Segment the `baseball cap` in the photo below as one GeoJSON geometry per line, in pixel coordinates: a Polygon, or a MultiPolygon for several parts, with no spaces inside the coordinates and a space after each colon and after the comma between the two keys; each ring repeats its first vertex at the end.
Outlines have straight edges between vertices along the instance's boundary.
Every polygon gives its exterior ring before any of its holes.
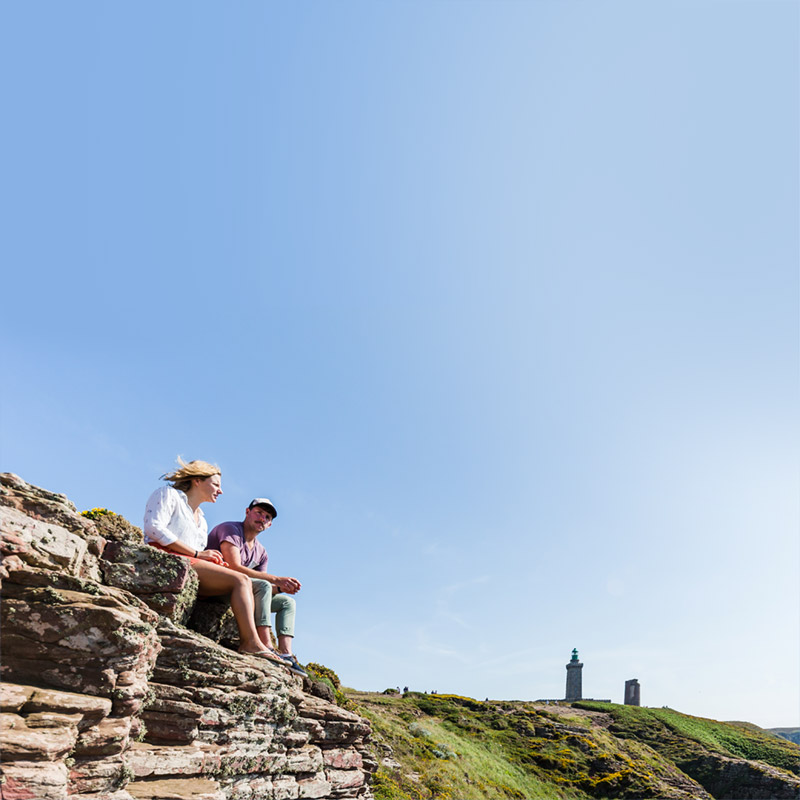
{"type": "Polygon", "coordinates": [[[275,507],[269,499],[263,498],[256,498],[251,501],[248,507],[249,510],[255,506],[262,507],[268,511],[272,515],[273,519],[277,516],[277,512],[275,507]]]}

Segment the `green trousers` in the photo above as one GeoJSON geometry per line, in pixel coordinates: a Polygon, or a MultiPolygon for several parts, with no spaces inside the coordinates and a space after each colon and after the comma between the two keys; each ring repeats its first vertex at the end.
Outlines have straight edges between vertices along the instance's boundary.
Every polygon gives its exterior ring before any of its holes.
{"type": "Polygon", "coordinates": [[[276,623],[275,630],[278,635],[294,636],[296,605],[294,598],[283,593],[276,594],[273,598],[272,592],[273,588],[269,581],[258,579],[252,579],[255,607],[254,617],[256,626],[270,626],[271,620],[271,613],[276,613],[276,623]]]}

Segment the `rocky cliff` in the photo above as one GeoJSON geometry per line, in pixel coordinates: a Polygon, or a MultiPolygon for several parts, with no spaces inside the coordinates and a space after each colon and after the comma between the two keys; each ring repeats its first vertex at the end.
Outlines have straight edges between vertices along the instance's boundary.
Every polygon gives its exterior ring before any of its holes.
{"type": "MultiPolygon", "coordinates": [[[[196,578],[188,563],[144,545],[140,531],[116,515],[81,516],[67,498],[30,485],[11,474],[0,474],[0,579],[2,583],[1,695],[2,755],[1,800],[72,798],[78,800],[208,800],[274,798],[371,798],[367,777],[376,766],[366,747],[371,728],[365,719],[324,699],[327,689],[271,663],[238,653],[185,626],[196,604],[196,578]]],[[[214,624],[207,630],[220,639],[224,624],[214,624]]],[[[216,616],[194,613],[192,620],[216,616]]]]}

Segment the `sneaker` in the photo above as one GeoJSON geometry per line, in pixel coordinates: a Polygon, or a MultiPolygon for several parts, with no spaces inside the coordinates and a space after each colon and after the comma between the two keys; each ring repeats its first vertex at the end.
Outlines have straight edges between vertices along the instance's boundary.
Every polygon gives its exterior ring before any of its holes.
{"type": "Polygon", "coordinates": [[[296,674],[307,677],[308,675],[307,671],[301,666],[294,655],[290,654],[279,654],[281,658],[286,664],[290,670],[296,674]]]}

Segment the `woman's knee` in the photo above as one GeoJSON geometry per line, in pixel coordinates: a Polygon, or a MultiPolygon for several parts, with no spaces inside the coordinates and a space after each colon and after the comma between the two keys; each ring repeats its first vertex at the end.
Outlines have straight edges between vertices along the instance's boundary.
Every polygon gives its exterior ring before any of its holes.
{"type": "Polygon", "coordinates": [[[250,578],[240,572],[215,564],[211,564],[205,563],[200,568],[194,567],[201,584],[205,582],[213,583],[218,586],[224,586],[232,591],[240,586],[249,584],[250,578]]]}
{"type": "Polygon", "coordinates": [[[247,576],[237,572],[231,571],[232,573],[235,589],[241,591],[251,591],[251,579],[247,576]]]}
{"type": "Polygon", "coordinates": [[[219,565],[208,563],[195,563],[194,567],[199,579],[201,590],[206,587],[228,593],[240,590],[242,586],[249,585],[249,578],[242,574],[219,565]]]}

